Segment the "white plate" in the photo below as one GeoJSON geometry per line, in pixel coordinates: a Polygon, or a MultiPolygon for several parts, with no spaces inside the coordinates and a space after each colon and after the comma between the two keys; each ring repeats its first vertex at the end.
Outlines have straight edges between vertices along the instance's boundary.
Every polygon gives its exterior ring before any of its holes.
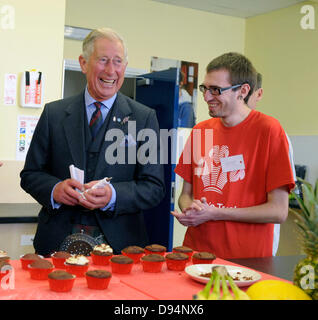
{"type": "Polygon", "coordinates": [[[185,272],[193,279],[199,282],[203,283],[207,283],[209,280],[209,278],[200,276],[201,274],[210,273],[213,267],[218,266],[224,266],[232,278],[238,277],[240,280],[234,280],[237,286],[248,286],[261,279],[261,275],[257,272],[253,270],[237,266],[226,265],[212,264],[195,264],[189,266],[185,268],[185,272]],[[251,280],[245,280],[244,277],[251,277],[251,280]]]}

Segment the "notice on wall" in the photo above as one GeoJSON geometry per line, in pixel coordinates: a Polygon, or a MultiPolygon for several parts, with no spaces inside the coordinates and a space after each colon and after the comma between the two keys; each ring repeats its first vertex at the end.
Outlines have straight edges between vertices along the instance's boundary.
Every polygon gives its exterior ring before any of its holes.
{"type": "Polygon", "coordinates": [[[31,142],[32,137],[36,126],[39,119],[39,116],[33,116],[19,115],[17,121],[18,121],[17,126],[17,133],[16,154],[16,160],[20,161],[24,161],[29,147],[31,142]]]}
{"type": "Polygon", "coordinates": [[[17,87],[17,75],[15,74],[5,74],[4,89],[4,105],[16,105],[17,87]]]}

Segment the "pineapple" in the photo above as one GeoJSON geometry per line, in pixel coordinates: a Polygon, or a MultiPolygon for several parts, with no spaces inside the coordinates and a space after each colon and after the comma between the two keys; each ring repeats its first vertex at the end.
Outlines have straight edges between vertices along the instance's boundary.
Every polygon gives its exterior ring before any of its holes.
{"type": "Polygon", "coordinates": [[[313,300],[318,300],[318,178],[314,188],[310,183],[302,179],[298,178],[298,180],[302,183],[303,199],[301,199],[295,192],[294,195],[300,207],[300,212],[298,211],[292,210],[296,217],[295,223],[297,224],[303,250],[307,256],[296,265],[294,272],[294,284],[304,290],[313,300]]]}

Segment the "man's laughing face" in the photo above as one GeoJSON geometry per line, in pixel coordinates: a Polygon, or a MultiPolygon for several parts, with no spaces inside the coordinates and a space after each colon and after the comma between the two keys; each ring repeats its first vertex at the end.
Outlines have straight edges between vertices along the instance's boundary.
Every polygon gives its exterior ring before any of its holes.
{"type": "Polygon", "coordinates": [[[92,97],[98,101],[106,100],[110,98],[119,91],[124,81],[125,72],[127,64],[124,54],[124,48],[122,44],[119,40],[113,40],[106,38],[97,38],[94,43],[94,49],[87,62],[82,55],[79,59],[82,71],[86,76],[87,79],[88,91],[92,97]]]}

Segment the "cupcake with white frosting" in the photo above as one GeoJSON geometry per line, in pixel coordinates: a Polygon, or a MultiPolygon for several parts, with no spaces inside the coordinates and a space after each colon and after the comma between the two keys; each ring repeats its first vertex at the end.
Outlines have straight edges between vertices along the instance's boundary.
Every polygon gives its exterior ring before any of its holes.
{"type": "Polygon", "coordinates": [[[83,255],[72,255],[71,257],[67,258],[65,262],[66,272],[73,274],[78,277],[83,277],[85,276],[85,272],[87,272],[89,265],[89,261],[87,257],[83,255]]]}
{"type": "Polygon", "coordinates": [[[98,265],[108,265],[111,258],[112,258],[113,254],[113,250],[109,245],[105,244],[99,244],[101,245],[96,245],[91,253],[93,264],[98,265]]]}

